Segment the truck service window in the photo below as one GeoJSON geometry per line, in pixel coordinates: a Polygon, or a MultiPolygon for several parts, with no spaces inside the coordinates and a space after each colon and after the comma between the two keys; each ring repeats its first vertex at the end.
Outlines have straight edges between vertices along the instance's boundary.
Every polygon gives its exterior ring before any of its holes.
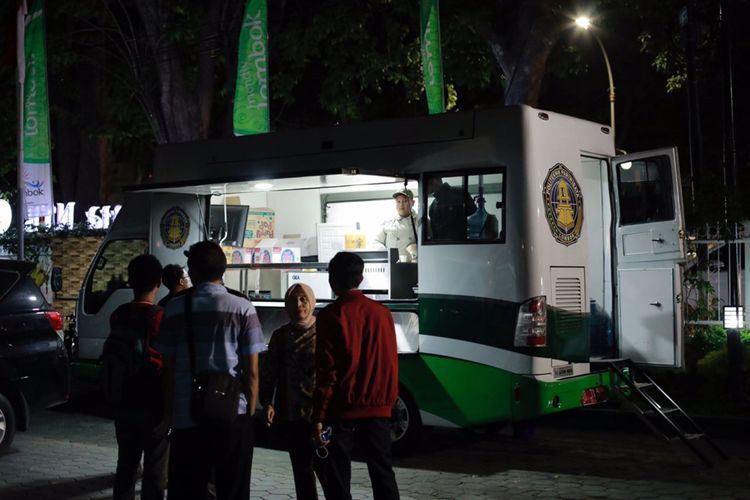
{"type": "Polygon", "coordinates": [[[425,177],[427,199],[422,208],[427,215],[427,223],[425,229],[425,243],[502,243],[504,239],[503,225],[504,217],[504,172],[501,168],[477,174],[465,175],[452,173],[447,175],[431,174],[425,177]]]}

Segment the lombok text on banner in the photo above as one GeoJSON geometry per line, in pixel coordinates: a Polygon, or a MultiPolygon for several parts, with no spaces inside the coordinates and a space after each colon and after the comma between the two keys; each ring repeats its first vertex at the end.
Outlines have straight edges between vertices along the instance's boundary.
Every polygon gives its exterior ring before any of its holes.
{"type": "Polygon", "coordinates": [[[234,135],[242,135],[264,133],[269,131],[268,53],[267,16],[266,0],[248,0],[244,15],[239,39],[238,66],[233,117],[234,135]]]}
{"type": "Polygon", "coordinates": [[[21,122],[21,129],[23,146],[22,183],[18,188],[23,190],[27,218],[51,217],[53,213],[53,204],[49,133],[49,115],[46,60],[44,10],[43,0],[34,0],[25,21],[25,31],[23,43],[24,65],[25,71],[19,73],[23,79],[23,100],[21,122]]]}
{"type": "Polygon", "coordinates": [[[423,75],[429,114],[444,113],[444,91],[440,34],[438,0],[420,0],[421,51],[422,57],[423,75]]]}

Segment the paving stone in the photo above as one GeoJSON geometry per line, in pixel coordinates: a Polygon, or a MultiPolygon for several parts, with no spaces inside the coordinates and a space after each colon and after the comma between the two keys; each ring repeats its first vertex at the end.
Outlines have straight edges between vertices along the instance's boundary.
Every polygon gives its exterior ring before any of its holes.
{"type": "MultiPolygon", "coordinates": [[[[574,437],[559,432],[555,442],[522,445],[508,439],[500,444],[489,437],[455,452],[423,452],[414,459],[397,459],[396,476],[404,500],[443,499],[619,498],[729,498],[733,499],[748,498],[750,460],[746,447],[735,450],[732,462],[710,471],[690,462],[690,458],[654,449],[644,460],[637,460],[644,450],[632,445],[619,447],[606,441],[595,449],[579,450],[574,437]],[[591,467],[595,460],[612,464],[611,470],[591,467]],[[662,471],[670,478],[660,481],[662,471]]],[[[80,414],[58,412],[42,412],[29,433],[19,433],[13,451],[0,457],[0,496],[3,500],[111,499],[111,487],[116,460],[116,444],[111,420],[80,414]]],[[[288,454],[284,451],[256,448],[252,476],[252,499],[294,499],[293,479],[288,454]]],[[[371,486],[365,463],[356,460],[352,465],[352,497],[357,500],[372,498],[371,486]]]]}

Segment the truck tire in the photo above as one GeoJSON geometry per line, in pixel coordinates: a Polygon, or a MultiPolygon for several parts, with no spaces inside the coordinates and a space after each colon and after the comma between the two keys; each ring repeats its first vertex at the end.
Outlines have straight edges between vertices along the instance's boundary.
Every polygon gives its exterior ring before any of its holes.
{"type": "Polygon", "coordinates": [[[392,410],[391,425],[392,450],[394,455],[403,455],[414,450],[420,439],[422,430],[422,424],[420,415],[417,407],[412,397],[403,388],[399,388],[398,398],[392,410]]]}
{"type": "Polygon", "coordinates": [[[11,404],[7,398],[2,394],[0,394],[0,453],[6,451],[10,446],[14,438],[16,430],[16,422],[15,413],[11,404]]]}

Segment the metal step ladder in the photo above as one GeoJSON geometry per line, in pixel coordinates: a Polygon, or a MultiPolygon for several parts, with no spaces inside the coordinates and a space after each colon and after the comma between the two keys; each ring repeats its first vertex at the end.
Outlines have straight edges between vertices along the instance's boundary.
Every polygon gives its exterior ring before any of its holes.
{"type": "Polygon", "coordinates": [[[628,359],[609,360],[608,366],[611,374],[612,387],[655,434],[664,438],[668,441],[680,440],[708,467],[712,468],[713,464],[699,446],[699,442],[704,442],[722,459],[729,458],[691,417],[645,372],[636,366],[632,360],[628,359]]]}

